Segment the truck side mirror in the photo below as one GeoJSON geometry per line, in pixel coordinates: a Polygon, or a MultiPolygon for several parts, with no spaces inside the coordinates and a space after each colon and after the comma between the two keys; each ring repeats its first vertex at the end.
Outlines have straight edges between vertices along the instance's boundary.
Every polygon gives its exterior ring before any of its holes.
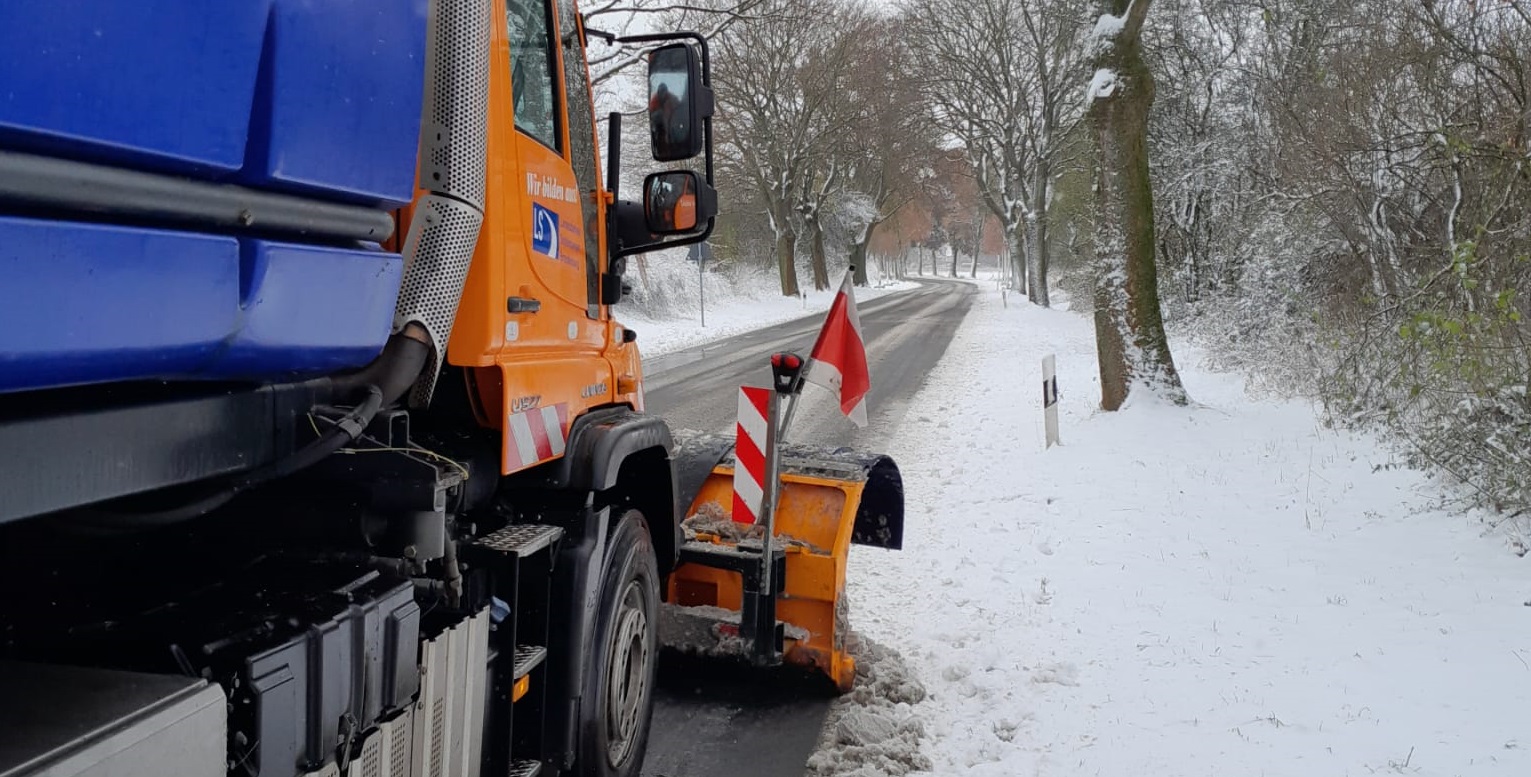
{"type": "Polygon", "coordinates": [[[680,161],[697,156],[704,148],[703,120],[711,116],[713,111],[712,91],[702,80],[697,54],[692,47],[683,42],[659,47],[649,54],[649,121],[653,158],[657,161],[680,161]]]}
{"type": "Polygon", "coordinates": [[[653,235],[670,235],[694,232],[700,223],[715,216],[717,211],[716,194],[695,171],[669,171],[651,174],[645,179],[643,203],[645,224],[653,235]]]}

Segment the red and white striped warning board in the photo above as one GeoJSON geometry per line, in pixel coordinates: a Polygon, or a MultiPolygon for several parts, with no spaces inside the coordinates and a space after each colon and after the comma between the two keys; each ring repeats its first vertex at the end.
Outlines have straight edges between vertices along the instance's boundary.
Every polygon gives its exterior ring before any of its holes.
{"type": "Polygon", "coordinates": [[[567,404],[561,403],[510,414],[508,418],[506,438],[506,461],[511,472],[532,466],[563,454],[566,446],[568,418],[567,404]]]}
{"type": "Polygon", "coordinates": [[[740,387],[738,417],[736,428],[736,462],[733,485],[734,492],[732,518],[734,522],[753,525],[757,522],[761,513],[765,493],[766,467],[765,451],[768,438],[768,411],[771,388],[740,387]]]}

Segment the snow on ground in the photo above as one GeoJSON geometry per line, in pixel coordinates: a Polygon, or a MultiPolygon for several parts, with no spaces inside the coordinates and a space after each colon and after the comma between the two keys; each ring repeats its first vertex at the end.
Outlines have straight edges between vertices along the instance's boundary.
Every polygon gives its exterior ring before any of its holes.
{"type": "MultiPolygon", "coordinates": [[[[697,280],[691,275],[689,297],[681,310],[666,310],[666,315],[650,315],[635,307],[617,308],[617,321],[638,333],[638,343],[645,356],[655,356],[781,323],[810,315],[822,314],[829,309],[842,278],[833,277],[834,289],[818,292],[807,289],[803,297],[783,297],[770,286],[745,286],[753,292],[736,292],[712,277],[707,284],[706,312],[707,326],[701,326],[703,308],[697,294],[697,280]]],[[[878,280],[869,288],[856,288],[856,304],[920,285],[914,281],[878,280]]],[[[813,287],[812,278],[799,278],[799,282],[813,287]]]]}
{"type": "Polygon", "coordinates": [[[1531,775],[1531,559],[1520,559],[1480,520],[1431,508],[1432,484],[1419,473],[1394,468],[1375,439],[1322,429],[1308,404],[1250,400],[1238,377],[1201,370],[1192,350],[1175,353],[1196,406],[1183,408],[1135,399],[1121,413],[1100,413],[1091,321],[1075,313],[1037,309],[1011,298],[1007,309],[987,287],[954,342],[887,448],[903,466],[909,506],[904,550],[855,549],[849,562],[850,622],[863,637],[900,655],[863,657],[863,673],[892,675],[892,701],[865,691],[837,712],[811,770],[819,773],[1033,775],[1531,775]],[[1040,359],[1058,354],[1063,447],[1042,450],[1040,359]]]}

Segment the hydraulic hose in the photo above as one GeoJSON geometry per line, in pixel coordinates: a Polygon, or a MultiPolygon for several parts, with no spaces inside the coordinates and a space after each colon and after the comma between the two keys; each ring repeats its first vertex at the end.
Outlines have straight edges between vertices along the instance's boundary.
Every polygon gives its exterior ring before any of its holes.
{"type": "Polygon", "coordinates": [[[426,336],[423,328],[412,322],[407,328],[391,337],[378,357],[366,367],[352,374],[316,381],[315,388],[326,388],[331,396],[363,396],[362,400],[316,439],[290,455],[238,475],[222,488],[196,501],[162,511],[131,512],[96,509],[83,511],[73,525],[86,530],[112,533],[165,527],[194,519],[226,504],[239,494],[260,484],[288,476],[318,463],[358,438],[382,409],[391,405],[408,392],[429,360],[431,346],[421,338],[426,336]]]}
{"type": "Polygon", "coordinates": [[[382,394],[382,407],[390,406],[405,394],[412,387],[429,360],[431,348],[428,332],[418,323],[412,322],[401,331],[391,336],[380,355],[371,363],[357,372],[328,379],[335,395],[346,395],[370,385],[378,388],[382,394]]]}
{"type": "Polygon", "coordinates": [[[314,441],[288,456],[241,474],[223,488],[194,502],[161,511],[145,512],[124,512],[95,509],[84,511],[74,523],[81,528],[110,532],[159,528],[184,522],[205,514],[226,504],[239,494],[259,484],[287,476],[317,463],[355,440],[365,430],[382,406],[382,392],[377,386],[365,386],[367,396],[363,401],[340,418],[314,441]]]}

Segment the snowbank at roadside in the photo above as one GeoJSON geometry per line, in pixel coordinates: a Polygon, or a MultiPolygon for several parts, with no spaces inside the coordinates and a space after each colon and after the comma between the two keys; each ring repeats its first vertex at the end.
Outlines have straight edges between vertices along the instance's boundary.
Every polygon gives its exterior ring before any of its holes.
{"type": "MultiPolygon", "coordinates": [[[[617,321],[637,332],[644,356],[655,356],[829,310],[842,275],[833,275],[831,290],[811,291],[812,277],[799,277],[799,282],[809,287],[801,298],[781,296],[775,275],[758,268],[733,268],[725,271],[698,273],[696,264],[685,259],[675,250],[651,256],[641,274],[634,265],[628,280],[636,287],[633,298],[614,308],[617,321]]],[[[857,303],[919,286],[913,281],[879,277],[873,272],[869,286],[855,289],[857,303]]]]}
{"type": "MultiPolygon", "coordinates": [[[[703,312],[699,303],[664,317],[653,317],[640,310],[617,309],[617,321],[638,333],[638,343],[645,356],[655,356],[767,327],[807,315],[825,314],[834,298],[834,291],[806,292],[803,298],[784,297],[775,289],[765,288],[706,300],[706,327],[701,322],[703,312]]],[[[911,281],[889,280],[877,286],[856,289],[857,304],[920,285],[911,281]]]]}
{"type": "MultiPolygon", "coordinates": [[[[664,317],[652,317],[640,311],[618,309],[616,317],[621,324],[638,332],[640,346],[645,356],[664,354],[806,316],[821,314],[828,310],[835,291],[807,292],[803,299],[787,297],[768,289],[760,295],[738,294],[716,300],[709,298],[706,304],[704,327],[699,308],[664,317]]],[[[854,292],[858,304],[893,292],[918,287],[914,281],[891,281],[880,287],[858,288],[854,292]]]]}
{"type": "Polygon", "coordinates": [[[1137,399],[1119,413],[1099,413],[1092,322],[1079,314],[1041,310],[985,290],[897,434],[887,446],[905,472],[908,507],[904,550],[853,549],[849,570],[850,622],[860,634],[897,655],[867,655],[865,671],[899,676],[842,704],[809,768],[818,774],[1149,775],[1531,775],[1531,559],[1518,558],[1478,517],[1439,512],[1425,476],[1395,467],[1375,439],[1323,429],[1305,403],[1250,400],[1237,376],[1204,371],[1194,350],[1175,353],[1196,406],[1183,408],[1137,399]],[[1063,446],[1043,451],[1040,362],[1045,353],[1057,354],[1063,446]]]}

